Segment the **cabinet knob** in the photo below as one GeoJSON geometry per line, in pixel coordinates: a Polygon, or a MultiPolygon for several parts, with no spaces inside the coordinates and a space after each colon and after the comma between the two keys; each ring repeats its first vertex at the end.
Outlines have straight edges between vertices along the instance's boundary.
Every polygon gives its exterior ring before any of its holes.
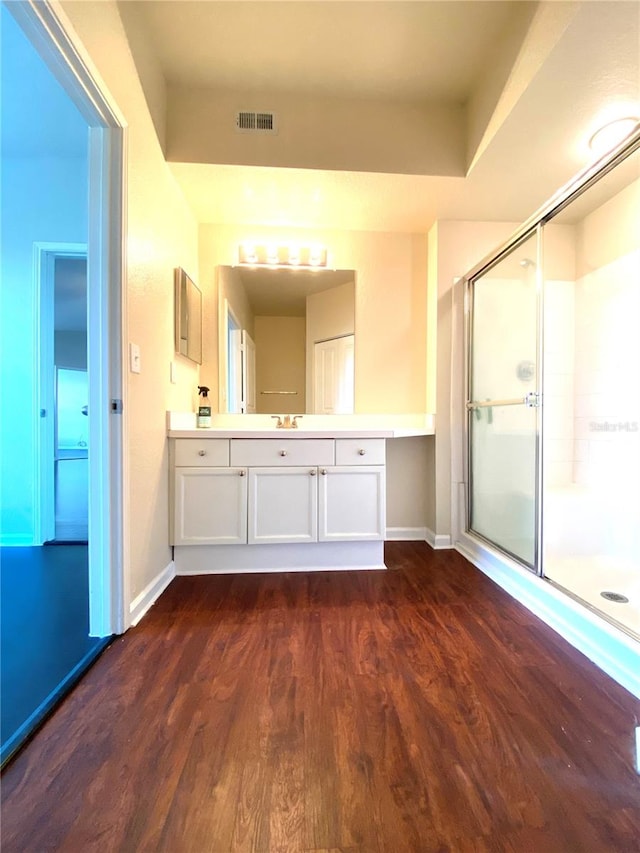
{"type": "Polygon", "coordinates": [[[360,456],[364,456],[366,452],[366,450],[364,449],[360,449],[359,448],[358,453],[360,456]]]}
{"type": "Polygon", "coordinates": [[[285,450],[281,450],[280,452],[280,456],[283,457],[287,456],[287,451],[285,450]]]}
{"type": "Polygon", "coordinates": [[[198,455],[201,457],[203,457],[206,455],[206,451],[203,449],[202,449],[198,451],[198,455]]]}
{"type": "Polygon", "coordinates": [[[309,471],[309,473],[311,476],[315,476],[317,472],[315,468],[309,471]]]}
{"type": "Polygon", "coordinates": [[[244,477],[246,473],[244,469],[241,469],[239,472],[239,476],[242,477],[244,477]]]}
{"type": "Polygon", "coordinates": [[[325,468],[321,469],[321,474],[323,475],[327,475],[327,469],[323,469],[325,468]]]}

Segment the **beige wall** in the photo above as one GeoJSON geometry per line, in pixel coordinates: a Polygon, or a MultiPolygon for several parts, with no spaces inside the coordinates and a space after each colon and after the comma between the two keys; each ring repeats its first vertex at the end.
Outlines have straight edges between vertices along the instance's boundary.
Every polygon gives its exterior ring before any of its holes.
{"type": "MultiPolygon", "coordinates": [[[[318,342],[355,333],[355,283],[348,283],[308,296],[306,302],[306,395],[311,404],[313,394],[313,371],[314,345],[318,342]]],[[[309,411],[313,411],[312,405],[309,411]]]]}
{"type": "Polygon", "coordinates": [[[433,479],[430,466],[430,446],[433,442],[433,438],[428,436],[389,439],[386,443],[387,477],[387,529],[422,531],[425,527],[434,530],[430,523],[431,495],[433,479]]]}
{"type": "Polygon", "coordinates": [[[202,225],[200,229],[200,282],[204,297],[204,362],[202,368],[202,382],[217,388],[218,378],[217,356],[218,346],[216,267],[220,264],[233,264],[237,256],[237,246],[242,241],[269,242],[319,242],[328,246],[334,268],[356,270],[356,294],[355,407],[357,413],[395,413],[424,412],[426,403],[426,236],[400,233],[312,230],[288,228],[202,225]]]}
{"type": "MultiPolygon", "coordinates": [[[[582,221],[577,228],[577,239],[576,278],[598,269],[638,248],[639,244],[640,218],[640,179],[634,181],[607,202],[599,207],[582,221]]],[[[637,164],[638,155],[634,155],[637,164]]]]}
{"type": "Polygon", "coordinates": [[[305,414],[305,345],[306,337],[304,317],[284,317],[256,316],[255,321],[256,375],[256,405],[257,413],[276,413],[305,414]],[[265,395],[261,391],[295,391],[295,396],[265,395]]]}
{"type": "Polygon", "coordinates": [[[263,93],[206,89],[170,84],[167,99],[167,158],[173,162],[231,164],[349,171],[463,176],[465,168],[466,127],[464,106],[455,104],[427,103],[423,101],[400,102],[385,100],[310,97],[267,91],[263,93]],[[274,111],[277,119],[277,134],[239,133],[235,125],[235,117],[238,110],[274,111]]]}
{"type": "Polygon", "coordinates": [[[198,366],[174,353],[173,268],[183,266],[198,280],[198,229],[164,160],[130,52],[116,3],[112,2],[65,2],[61,3],[128,124],[128,169],[126,318],[125,365],[127,340],[140,346],[142,371],[139,375],[127,373],[125,406],[127,478],[124,494],[128,512],[125,535],[126,564],[131,598],[135,598],[170,562],[172,557],[168,541],[168,468],[165,412],[171,410],[193,411],[198,381],[198,366]],[[177,384],[170,384],[169,366],[174,359],[177,366],[177,384]]]}

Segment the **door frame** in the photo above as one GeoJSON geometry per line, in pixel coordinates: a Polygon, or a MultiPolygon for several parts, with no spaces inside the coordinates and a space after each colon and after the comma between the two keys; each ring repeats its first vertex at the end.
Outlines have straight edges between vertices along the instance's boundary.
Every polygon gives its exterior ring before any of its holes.
{"type": "Polygon", "coordinates": [[[87,244],[71,243],[35,242],[34,247],[34,309],[36,350],[35,355],[36,362],[33,410],[39,413],[34,444],[37,455],[34,482],[37,497],[34,507],[34,544],[39,545],[55,538],[55,467],[54,463],[55,449],[55,340],[54,323],[55,261],[59,258],[87,259],[87,244]]]}
{"type": "MultiPolygon", "coordinates": [[[[124,243],[126,228],[125,212],[127,124],[58,0],[24,0],[20,3],[8,3],[8,8],[37,52],[69,96],[89,126],[89,172],[87,265],[88,339],[87,367],[90,375],[89,406],[93,414],[90,420],[89,495],[89,615],[90,635],[99,637],[123,632],[128,626],[129,598],[127,517],[128,470],[123,450],[127,443],[126,422],[121,413],[127,409],[123,343],[126,338],[126,302],[124,289],[126,278],[124,243]]],[[[36,444],[36,468],[40,457],[39,440],[36,444]]],[[[40,368],[38,355],[34,359],[34,372],[40,368]]]]}

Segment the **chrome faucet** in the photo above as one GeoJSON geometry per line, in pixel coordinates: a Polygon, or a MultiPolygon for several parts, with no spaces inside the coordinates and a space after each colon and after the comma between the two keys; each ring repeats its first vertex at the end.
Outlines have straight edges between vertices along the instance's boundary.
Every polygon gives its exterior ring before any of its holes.
{"type": "Polygon", "coordinates": [[[277,420],[276,428],[285,429],[291,429],[298,428],[298,424],[297,421],[303,416],[297,415],[292,418],[289,414],[281,416],[277,415],[271,415],[272,418],[277,420]]]}

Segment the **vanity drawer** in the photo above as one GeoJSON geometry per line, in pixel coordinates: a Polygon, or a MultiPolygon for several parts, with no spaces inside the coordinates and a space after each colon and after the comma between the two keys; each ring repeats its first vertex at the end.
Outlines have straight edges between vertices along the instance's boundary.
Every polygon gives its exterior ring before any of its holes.
{"type": "Polygon", "coordinates": [[[230,462],[231,466],[253,467],[276,466],[294,466],[307,465],[311,466],[334,465],[334,439],[305,439],[275,438],[273,439],[231,439],[230,462]]]}
{"type": "Polygon", "coordinates": [[[174,466],[179,467],[225,467],[229,465],[229,439],[193,439],[187,438],[185,439],[175,439],[174,452],[174,466]]]}
{"type": "Polygon", "coordinates": [[[365,439],[357,439],[336,439],[336,465],[385,465],[385,438],[365,439]]]}

